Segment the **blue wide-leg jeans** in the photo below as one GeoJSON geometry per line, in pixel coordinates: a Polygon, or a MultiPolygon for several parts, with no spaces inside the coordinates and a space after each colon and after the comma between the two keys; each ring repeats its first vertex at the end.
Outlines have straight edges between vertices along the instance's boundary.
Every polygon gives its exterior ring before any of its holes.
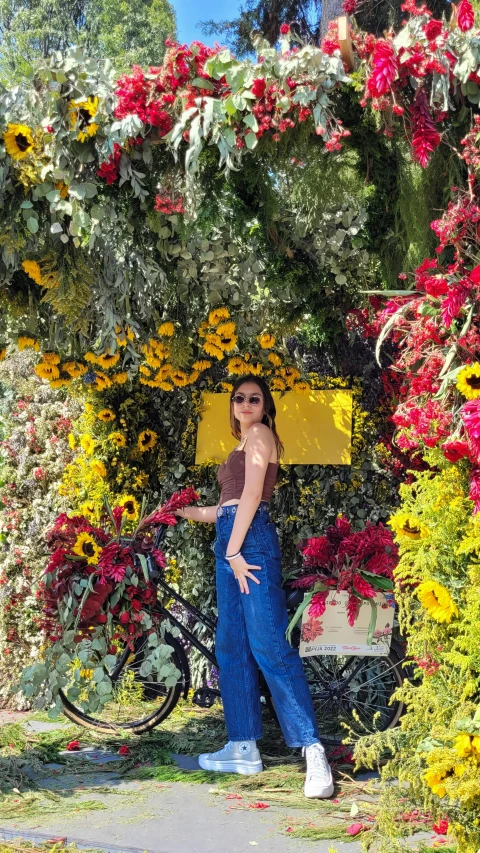
{"type": "Polygon", "coordinates": [[[262,567],[253,573],[260,581],[259,585],[247,578],[250,594],[241,593],[232,569],[225,557],[237,510],[236,506],[218,507],[215,549],[218,616],[216,639],[216,652],[219,668],[219,680],[228,737],[230,741],[256,740],[262,737],[262,724],[259,679],[259,667],[270,689],[286,743],[291,747],[308,746],[320,739],[312,700],[298,650],[291,647],[285,636],[287,625],[286,595],[282,587],[281,554],[276,529],[270,518],[267,503],[261,503],[247,532],[241,551],[247,563],[262,567]]]}

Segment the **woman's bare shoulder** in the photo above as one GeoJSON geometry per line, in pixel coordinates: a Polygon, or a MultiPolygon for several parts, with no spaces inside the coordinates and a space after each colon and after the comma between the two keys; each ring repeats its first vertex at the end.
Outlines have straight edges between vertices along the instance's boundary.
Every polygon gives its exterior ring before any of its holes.
{"type": "MultiPolygon", "coordinates": [[[[274,440],[272,432],[268,426],[262,423],[256,423],[249,427],[248,432],[248,439],[259,439],[263,442],[268,442],[268,444],[273,444],[274,440]]],[[[248,446],[248,440],[247,443],[248,446]]]]}

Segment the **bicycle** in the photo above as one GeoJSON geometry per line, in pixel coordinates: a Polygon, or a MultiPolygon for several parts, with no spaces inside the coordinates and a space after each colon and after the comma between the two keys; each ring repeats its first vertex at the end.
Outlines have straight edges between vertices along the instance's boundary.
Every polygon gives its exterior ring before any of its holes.
{"type": "MultiPolygon", "coordinates": [[[[342,723],[369,732],[395,727],[404,709],[403,703],[395,699],[390,701],[396,689],[400,687],[408,670],[403,666],[404,656],[401,644],[394,639],[387,657],[315,656],[302,658],[323,740],[337,744],[346,733],[342,723]]],[[[69,700],[64,692],[60,692],[65,715],[79,725],[104,733],[121,730],[139,735],[152,730],[170,715],[181,697],[187,699],[191,686],[190,667],[185,649],[179,639],[167,631],[164,638],[171,649],[172,659],[179,673],[177,683],[171,688],[140,674],[144,651],[149,640],[146,634],[135,640],[133,652],[128,646],[118,652],[116,665],[108,672],[114,686],[111,702],[106,703],[96,717],[89,715],[78,705],[69,700]],[[135,701],[129,704],[128,697],[134,695],[135,701]],[[130,719],[140,711],[142,716],[130,719]]],[[[147,561],[150,578],[169,598],[181,604],[185,610],[208,630],[210,644],[206,645],[166,607],[157,599],[150,612],[154,620],[168,619],[193,646],[214,666],[218,667],[214,651],[216,619],[202,612],[173,589],[163,578],[161,569],[150,554],[147,561]]],[[[210,687],[200,687],[195,690],[192,700],[199,707],[210,708],[220,696],[220,691],[210,687]]],[[[285,585],[288,610],[294,612],[302,600],[303,592],[285,585]]],[[[263,675],[259,669],[262,702],[276,718],[273,700],[263,675]]],[[[155,547],[159,547],[167,529],[163,524],[157,531],[155,547]]],[[[292,642],[299,644],[300,631],[297,627],[292,634],[292,642]]]]}

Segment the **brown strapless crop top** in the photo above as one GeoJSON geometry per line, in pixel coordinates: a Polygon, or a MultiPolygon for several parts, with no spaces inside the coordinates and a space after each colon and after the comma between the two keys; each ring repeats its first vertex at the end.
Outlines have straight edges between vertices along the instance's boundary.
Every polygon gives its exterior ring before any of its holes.
{"type": "MultiPolygon", "coordinates": [[[[221,491],[219,503],[221,506],[228,501],[241,498],[245,483],[245,452],[242,450],[234,450],[229,455],[226,461],[221,464],[218,470],[217,476],[221,491]]],[[[279,464],[269,462],[266,472],[261,500],[267,502],[271,499],[276,481],[279,464]]]]}

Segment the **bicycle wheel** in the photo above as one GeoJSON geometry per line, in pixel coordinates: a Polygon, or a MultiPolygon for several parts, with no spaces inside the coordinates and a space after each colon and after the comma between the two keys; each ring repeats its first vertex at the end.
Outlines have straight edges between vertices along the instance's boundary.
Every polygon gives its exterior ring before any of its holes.
{"type": "Polygon", "coordinates": [[[95,712],[87,713],[82,706],[81,697],[73,701],[68,696],[68,689],[60,694],[65,715],[76,724],[107,734],[116,731],[128,731],[133,734],[141,734],[149,731],[159,724],[172,712],[183,692],[185,696],[190,683],[190,676],[188,662],[184,649],[176,638],[166,632],[165,641],[174,649],[171,659],[180,673],[177,682],[174,686],[166,688],[162,683],[140,675],[140,671],[148,638],[146,634],[136,639],[133,653],[127,646],[117,655],[117,662],[109,674],[113,684],[112,698],[95,712]]]}
{"type": "MultiPolygon", "coordinates": [[[[404,658],[401,646],[393,641],[389,654],[382,658],[372,657],[338,656],[321,655],[301,658],[309,686],[322,741],[338,744],[346,735],[348,727],[360,735],[393,728],[399,721],[405,706],[396,699],[390,704],[393,694],[403,684],[404,672],[401,665],[404,658]]],[[[272,697],[267,696],[267,703],[274,709],[272,697]]]]}

